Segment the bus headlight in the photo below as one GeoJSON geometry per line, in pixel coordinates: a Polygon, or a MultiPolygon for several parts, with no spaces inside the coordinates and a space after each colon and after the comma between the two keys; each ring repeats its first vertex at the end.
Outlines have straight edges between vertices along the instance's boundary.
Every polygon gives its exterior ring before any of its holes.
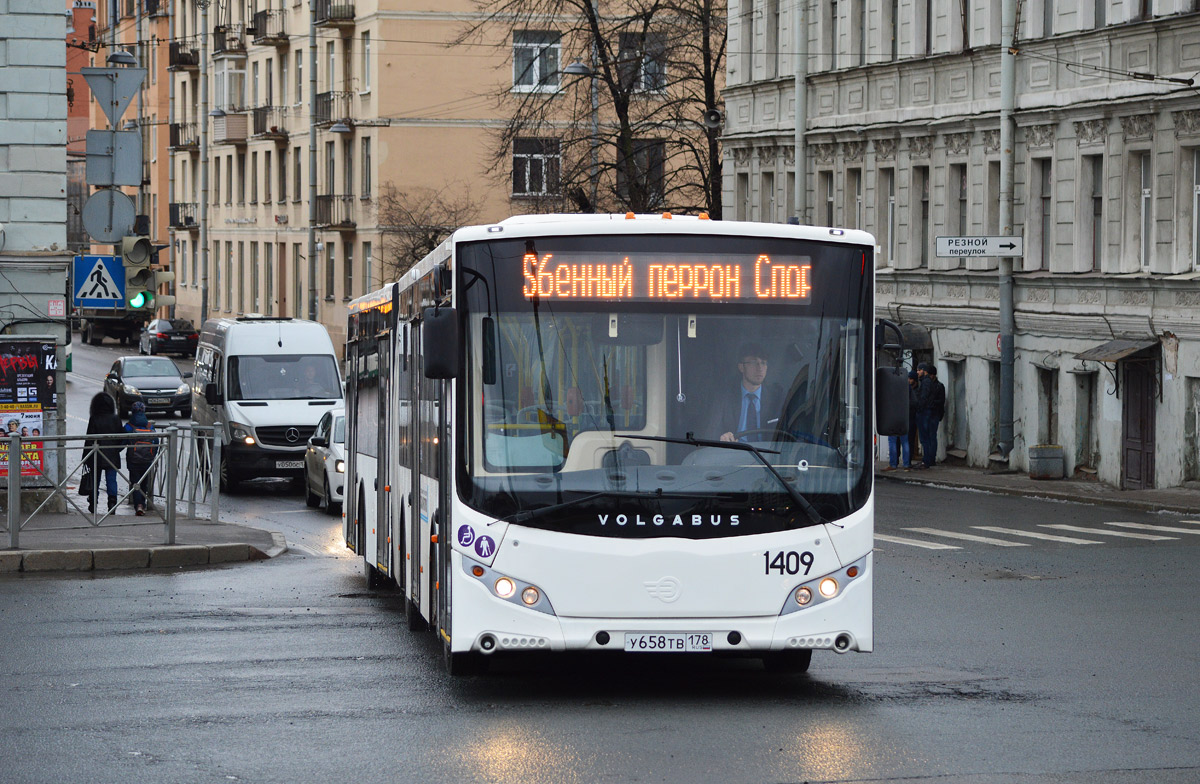
{"type": "Polygon", "coordinates": [[[539,587],[493,570],[485,565],[467,557],[463,557],[462,567],[464,572],[484,585],[492,596],[530,610],[544,613],[548,615],[554,615],[554,611],[549,599],[539,587]]]}
{"type": "Polygon", "coordinates": [[[337,460],[335,463],[335,471],[338,473],[345,473],[345,460],[337,460]]]}
{"type": "Polygon", "coordinates": [[[861,580],[866,571],[867,557],[864,557],[833,572],[811,578],[800,585],[790,589],[780,613],[782,615],[800,611],[839,597],[855,580],[861,580]]]}

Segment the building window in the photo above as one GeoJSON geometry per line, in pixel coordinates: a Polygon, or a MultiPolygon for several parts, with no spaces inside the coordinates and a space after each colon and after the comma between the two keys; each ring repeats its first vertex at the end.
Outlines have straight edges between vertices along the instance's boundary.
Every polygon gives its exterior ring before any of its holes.
{"type": "Polygon", "coordinates": [[[264,244],[264,278],[265,282],[264,291],[264,311],[265,315],[269,316],[273,315],[274,283],[274,262],[273,255],[274,245],[271,241],[264,244]]]}
{"type": "Polygon", "coordinates": [[[748,173],[737,173],[736,178],[736,206],[737,220],[742,221],[748,220],[750,212],[750,186],[748,173]]]}
{"type": "Polygon", "coordinates": [[[364,137],[361,142],[362,147],[361,156],[361,198],[368,199],[371,197],[371,176],[372,172],[371,151],[371,137],[364,137]]]}
{"type": "Polygon", "coordinates": [[[855,43],[856,53],[855,51],[857,65],[861,66],[866,65],[868,21],[866,0],[853,0],[853,17],[856,21],[857,33],[857,39],[855,43]]]}
{"type": "MultiPolygon", "coordinates": [[[[302,256],[300,243],[293,243],[292,264],[292,276],[293,298],[290,311],[292,317],[302,318],[306,315],[303,306],[304,301],[301,271],[301,264],[302,256]]],[[[286,312],[281,311],[281,315],[287,315],[286,312]]]]}
{"type": "Polygon", "coordinates": [[[1052,176],[1052,161],[1048,159],[1035,160],[1035,171],[1037,178],[1039,199],[1038,204],[1040,251],[1040,269],[1049,270],[1053,241],[1052,218],[1053,187],[1052,176]]]}
{"type": "Polygon", "coordinates": [[[220,199],[221,187],[221,172],[220,159],[215,157],[212,161],[213,181],[214,186],[213,191],[213,197],[214,201],[218,201],[220,199]]]}
{"type": "Polygon", "coordinates": [[[889,39],[887,43],[890,60],[894,61],[898,59],[899,55],[898,42],[898,24],[899,0],[884,0],[883,8],[887,15],[885,26],[889,39]]]}
{"type": "Polygon", "coordinates": [[[331,92],[335,90],[336,63],[335,43],[331,41],[326,44],[326,61],[327,65],[326,82],[326,90],[331,92]]]}
{"type": "Polygon", "coordinates": [[[361,33],[361,58],[362,88],[363,92],[369,92],[371,89],[371,41],[369,32],[365,31],[361,33]]]}
{"type": "Polygon", "coordinates": [[[560,33],[553,31],[520,30],[513,33],[513,92],[554,91],[559,88],[560,33]]]}
{"type": "Polygon", "coordinates": [[[1090,246],[1090,269],[1097,271],[1102,270],[1103,230],[1103,191],[1104,187],[1103,166],[1103,156],[1086,156],[1082,157],[1083,192],[1089,194],[1090,197],[1086,205],[1086,214],[1088,231],[1086,236],[1090,246]]]}
{"type": "Polygon", "coordinates": [[[794,171],[789,171],[786,175],[785,185],[786,189],[785,196],[785,220],[791,219],[796,213],[796,206],[795,193],[796,179],[794,171]]]}
{"type": "Polygon", "coordinates": [[[1107,25],[1107,4],[1109,0],[1094,0],[1094,28],[1100,28],[1107,25]]]}
{"type": "Polygon", "coordinates": [[[957,236],[967,236],[967,188],[967,166],[963,164],[950,164],[949,169],[949,198],[946,228],[956,232],[957,236]]]}
{"type": "Polygon", "coordinates": [[[225,291],[224,295],[225,309],[228,312],[232,312],[234,303],[233,296],[234,284],[233,263],[233,242],[229,240],[226,244],[225,275],[225,291]]]}
{"type": "Polygon", "coordinates": [[[830,69],[833,70],[838,67],[838,58],[839,32],[838,28],[839,16],[839,0],[830,0],[829,11],[829,16],[827,29],[828,35],[827,43],[830,59],[830,69]]]}
{"type": "Polygon", "coordinates": [[[237,153],[238,190],[237,195],[239,204],[246,204],[246,198],[247,168],[245,153],[237,153]]]}
{"type": "Polygon", "coordinates": [[[353,140],[348,139],[342,144],[343,168],[343,175],[344,179],[342,192],[348,197],[354,192],[353,140]]]}
{"type": "Polygon", "coordinates": [[[325,145],[325,158],[326,162],[325,183],[324,194],[335,194],[335,175],[336,171],[335,144],[331,141],[327,141],[325,145]]]}
{"type": "Polygon", "coordinates": [[[251,67],[251,98],[250,105],[254,107],[260,106],[259,100],[260,92],[260,64],[256,60],[251,67]]]}
{"type": "Polygon", "coordinates": [[[531,196],[557,193],[559,185],[560,143],[557,139],[516,139],[514,142],[512,187],[512,195],[517,196],[531,196]]]}
{"type": "Polygon", "coordinates": [[[987,170],[988,174],[987,189],[988,198],[986,202],[987,222],[987,234],[991,236],[1000,236],[999,216],[1000,206],[1000,176],[1001,166],[999,161],[989,161],[987,170]]]}
{"type": "Polygon", "coordinates": [[[272,184],[272,156],[270,151],[263,151],[263,191],[264,189],[263,202],[269,204],[272,200],[271,190],[272,184]]]}
{"type": "Polygon", "coordinates": [[[863,229],[863,191],[862,170],[857,168],[846,169],[845,190],[845,222],[848,228],[863,229]]]}
{"type": "Polygon", "coordinates": [[[665,88],[666,72],[666,47],[665,36],[658,33],[621,33],[618,57],[622,85],[632,92],[651,92],[660,91],[665,88]]]}
{"type": "Polygon", "coordinates": [[[927,266],[929,261],[930,211],[929,166],[918,166],[913,168],[913,197],[916,202],[914,206],[916,213],[914,223],[914,243],[916,247],[916,257],[919,261],[919,266],[927,266]]]}
{"type": "Polygon", "coordinates": [[[239,314],[245,313],[245,244],[242,240],[237,243],[238,254],[237,261],[237,310],[239,314]]]}
{"type": "Polygon", "coordinates": [[[301,147],[297,146],[293,148],[293,202],[301,202],[302,162],[301,147]]]}
{"type": "Polygon", "coordinates": [[[373,285],[372,258],[372,243],[365,240],[362,244],[362,294],[365,294],[372,290],[373,285]]]}
{"type": "Polygon", "coordinates": [[[344,251],[343,265],[344,269],[343,292],[343,299],[347,301],[352,297],[354,290],[354,256],[353,251],[354,247],[352,242],[347,242],[344,251]]]}
{"type": "Polygon", "coordinates": [[[779,45],[781,20],[780,19],[780,5],[779,0],[766,0],[765,40],[765,78],[772,79],[779,74],[779,62],[782,56],[779,45]]]}
{"type": "Polygon", "coordinates": [[[920,0],[918,11],[920,15],[923,35],[918,52],[922,55],[927,55],[932,54],[933,50],[932,43],[933,17],[932,0],[920,0]]]}
{"type": "Polygon", "coordinates": [[[876,211],[878,224],[876,230],[881,250],[885,254],[884,263],[889,266],[894,266],[895,260],[894,244],[895,240],[895,170],[891,168],[881,168],[878,173],[877,192],[877,204],[876,211]]]}
{"type": "Polygon", "coordinates": [[[241,111],[245,104],[245,86],[246,76],[244,68],[244,60],[238,59],[223,59],[214,61],[213,83],[215,108],[228,112],[234,112],[241,111]]]}
{"type": "Polygon", "coordinates": [[[1055,10],[1053,0],[1042,0],[1042,37],[1049,37],[1053,35],[1054,27],[1054,16],[1055,10]]]}
{"type": "Polygon", "coordinates": [[[1150,152],[1140,152],[1135,154],[1140,182],[1139,217],[1140,235],[1140,260],[1142,269],[1149,269],[1152,261],[1152,230],[1153,226],[1152,203],[1153,198],[1151,156],[1150,152]]]}
{"type": "Polygon", "coordinates": [[[250,204],[258,204],[258,152],[252,152],[250,158],[250,204]]]}
{"type": "Polygon", "coordinates": [[[761,175],[762,191],[761,195],[762,213],[761,219],[766,222],[774,222],[778,220],[776,213],[775,177],[773,172],[763,172],[761,175]]]}
{"type": "Polygon", "coordinates": [[[633,139],[633,158],[618,167],[616,181],[618,194],[630,203],[639,203],[649,209],[656,208],[664,193],[664,182],[665,144],[662,140],[652,139],[633,139]],[[641,190],[642,199],[637,199],[630,188],[628,179],[631,174],[636,178],[636,184],[641,190]]]}
{"type": "Polygon", "coordinates": [[[199,281],[198,275],[199,263],[199,253],[198,246],[193,243],[191,247],[191,277],[192,286],[196,286],[199,281]]]}
{"type": "Polygon", "coordinates": [[[335,245],[331,242],[325,242],[326,256],[325,283],[326,293],[325,300],[334,300],[334,291],[336,279],[336,262],[335,245]]]}
{"type": "Polygon", "coordinates": [[[835,202],[833,179],[833,173],[829,171],[821,171],[818,176],[818,206],[821,211],[820,223],[825,226],[831,227],[835,226],[834,218],[835,202]]]}
{"type": "Polygon", "coordinates": [[[233,168],[234,156],[230,155],[226,157],[226,195],[225,202],[227,206],[233,204],[234,181],[233,168]]]}
{"type": "Polygon", "coordinates": [[[287,149],[285,148],[279,151],[278,174],[278,203],[285,203],[287,196],[287,149]]]}
{"type": "Polygon", "coordinates": [[[303,60],[304,52],[297,50],[294,52],[295,68],[295,98],[294,105],[297,106],[301,105],[304,93],[303,80],[303,60]]]}
{"type": "Polygon", "coordinates": [[[1200,147],[1192,151],[1193,168],[1192,179],[1192,244],[1193,270],[1200,270],[1200,147]]]}
{"type": "Polygon", "coordinates": [[[755,25],[754,0],[742,0],[741,13],[741,27],[740,66],[742,73],[742,82],[750,82],[753,78],[753,57],[755,46],[755,25]]]}
{"type": "Polygon", "coordinates": [[[251,254],[250,263],[251,285],[251,305],[254,313],[260,313],[260,280],[259,257],[259,242],[251,242],[250,247],[251,254]]]}

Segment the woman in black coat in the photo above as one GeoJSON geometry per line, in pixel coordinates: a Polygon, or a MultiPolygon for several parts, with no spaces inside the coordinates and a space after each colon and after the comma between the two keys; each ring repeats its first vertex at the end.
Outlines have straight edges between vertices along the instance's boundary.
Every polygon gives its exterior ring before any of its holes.
{"type": "MultiPolygon", "coordinates": [[[[103,471],[108,497],[108,510],[116,509],[118,492],[117,471],[121,466],[121,451],[125,444],[124,440],[109,440],[85,439],[84,444],[84,461],[93,465],[96,471],[103,471]]],[[[111,434],[124,434],[124,426],[117,414],[114,402],[108,394],[103,392],[95,395],[91,400],[87,435],[111,434]]],[[[94,512],[99,486],[99,481],[93,481],[92,491],[89,496],[89,511],[94,512]]]]}

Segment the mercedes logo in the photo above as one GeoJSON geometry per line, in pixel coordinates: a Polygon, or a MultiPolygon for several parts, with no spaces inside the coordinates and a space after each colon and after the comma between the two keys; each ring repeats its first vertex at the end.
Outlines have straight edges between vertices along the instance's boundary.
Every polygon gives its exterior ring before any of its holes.
{"type": "Polygon", "coordinates": [[[298,429],[294,427],[289,427],[285,434],[286,440],[290,443],[295,443],[300,440],[300,433],[298,429]]]}

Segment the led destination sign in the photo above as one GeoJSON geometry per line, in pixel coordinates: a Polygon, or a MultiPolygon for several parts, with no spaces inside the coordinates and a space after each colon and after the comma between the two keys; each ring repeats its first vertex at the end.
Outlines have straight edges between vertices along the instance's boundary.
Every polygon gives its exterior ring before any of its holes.
{"type": "Polygon", "coordinates": [[[758,300],[808,302],[812,289],[812,265],[807,257],[792,257],[786,261],[778,261],[765,254],[750,258],[727,255],[711,255],[685,258],[653,254],[623,254],[619,261],[605,262],[590,254],[525,253],[522,261],[523,293],[527,299],[585,300],[590,299],[639,301],[690,299],[716,301],[758,300]]]}

